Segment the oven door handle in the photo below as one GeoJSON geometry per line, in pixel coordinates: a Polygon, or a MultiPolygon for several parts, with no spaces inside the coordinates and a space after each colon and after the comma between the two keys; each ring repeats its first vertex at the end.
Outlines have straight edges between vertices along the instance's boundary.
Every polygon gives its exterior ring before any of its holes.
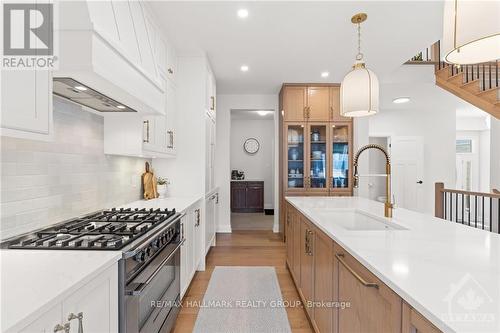
{"type": "Polygon", "coordinates": [[[145,282],[141,283],[138,284],[138,287],[133,290],[126,290],[126,294],[128,295],[135,296],[140,296],[142,293],[151,282],[154,279],[164,266],[166,262],[170,260],[176,253],[180,248],[183,245],[184,241],[181,241],[167,258],[164,259],[159,266],[145,282]]]}

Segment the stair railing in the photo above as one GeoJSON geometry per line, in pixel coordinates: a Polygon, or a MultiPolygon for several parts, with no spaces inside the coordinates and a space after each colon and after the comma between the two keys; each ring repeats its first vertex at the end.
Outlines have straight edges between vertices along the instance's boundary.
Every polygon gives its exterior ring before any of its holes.
{"type": "Polygon", "coordinates": [[[439,182],[435,184],[435,216],[442,219],[495,233],[500,233],[500,193],[487,193],[448,189],[444,189],[444,183],[439,182]]]}

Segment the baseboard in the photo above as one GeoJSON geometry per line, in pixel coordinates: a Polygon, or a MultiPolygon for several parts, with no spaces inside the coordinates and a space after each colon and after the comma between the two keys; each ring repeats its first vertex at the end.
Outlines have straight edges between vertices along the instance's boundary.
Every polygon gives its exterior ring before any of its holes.
{"type": "Polygon", "coordinates": [[[219,233],[232,233],[232,231],[231,226],[218,226],[216,232],[219,233]]]}

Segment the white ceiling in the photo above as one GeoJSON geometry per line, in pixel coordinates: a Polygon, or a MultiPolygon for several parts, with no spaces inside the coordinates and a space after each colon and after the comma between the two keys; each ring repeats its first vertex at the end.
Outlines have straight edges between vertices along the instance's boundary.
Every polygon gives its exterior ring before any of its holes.
{"type": "Polygon", "coordinates": [[[340,82],[352,64],[356,53],[356,30],[350,21],[351,16],[358,12],[366,12],[369,18],[362,26],[362,45],[368,67],[375,71],[382,80],[419,50],[441,38],[443,1],[355,1],[292,2],[278,1],[227,2],[158,1],[150,3],[167,36],[181,52],[206,51],[217,79],[218,94],[276,94],[283,82],[340,82]],[[244,20],[237,18],[236,11],[241,8],[248,8],[249,16],[244,20]],[[239,69],[242,64],[248,65],[250,70],[244,74],[239,69]],[[324,71],[330,71],[330,76],[325,79],[319,75],[324,71]]]}

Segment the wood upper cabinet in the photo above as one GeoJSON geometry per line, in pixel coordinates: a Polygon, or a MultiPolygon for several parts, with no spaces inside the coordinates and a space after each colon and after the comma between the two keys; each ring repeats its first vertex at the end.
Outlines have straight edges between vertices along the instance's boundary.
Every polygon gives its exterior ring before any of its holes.
{"type": "Polygon", "coordinates": [[[284,110],[284,121],[305,121],[306,119],[305,115],[306,115],[305,111],[307,100],[307,88],[304,86],[285,86],[282,91],[282,110],[284,110]]]}
{"type": "MultiPolygon", "coordinates": [[[[333,259],[333,241],[325,234],[316,228],[314,246],[314,300],[315,304],[328,304],[334,301],[334,297],[333,288],[334,284],[333,259]]],[[[336,315],[336,309],[328,306],[319,306],[314,308],[314,324],[318,332],[334,332],[334,311],[336,315]]]]}
{"type": "Polygon", "coordinates": [[[306,115],[308,121],[328,121],[330,116],[330,87],[326,86],[322,87],[307,87],[307,96],[306,115]]]}
{"type": "Polygon", "coordinates": [[[405,302],[403,302],[402,312],[402,333],[438,333],[442,332],[438,329],[431,323],[427,320],[417,311],[405,302]]]}
{"type": "Polygon", "coordinates": [[[336,86],[334,87],[330,87],[330,95],[329,93],[330,99],[330,121],[334,121],[336,122],[340,121],[343,122],[352,122],[352,118],[348,117],[345,117],[341,116],[340,111],[340,86],[336,86]]]}
{"type": "Polygon", "coordinates": [[[300,268],[300,290],[306,303],[305,307],[308,314],[312,319],[313,311],[313,307],[308,306],[307,302],[312,302],[314,294],[314,228],[301,214],[296,217],[300,219],[301,236],[300,247],[301,251],[300,268]]]}
{"type": "Polygon", "coordinates": [[[350,306],[338,312],[338,331],[343,332],[362,333],[366,332],[377,333],[401,332],[402,306],[402,299],[384,284],[349,254],[337,245],[335,244],[334,254],[335,253],[334,263],[338,269],[336,278],[338,285],[338,299],[342,302],[350,302],[350,306]]]}

